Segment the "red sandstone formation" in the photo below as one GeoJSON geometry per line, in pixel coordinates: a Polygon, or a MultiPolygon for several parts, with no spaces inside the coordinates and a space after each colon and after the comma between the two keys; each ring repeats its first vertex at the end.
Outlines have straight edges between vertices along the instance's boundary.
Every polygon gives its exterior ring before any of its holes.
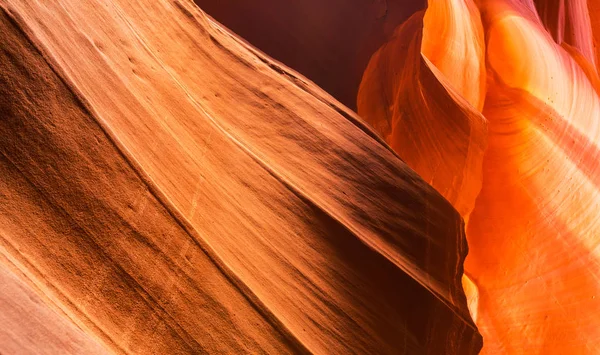
{"type": "Polygon", "coordinates": [[[194,0],[211,18],[189,0],[60,0],[48,1],[0,0],[0,353],[344,353],[477,354],[482,347],[485,354],[600,354],[600,265],[598,254],[600,219],[600,80],[597,69],[600,14],[598,2],[579,0],[438,0],[426,3],[403,0],[288,0],[194,0]],[[361,119],[335,99],[353,108],[356,102],[361,119]]]}
{"type": "Polygon", "coordinates": [[[365,72],[358,97],[358,113],[377,130],[408,165],[449,200],[462,215],[467,217],[472,209],[481,186],[481,166],[487,138],[485,120],[477,108],[482,106],[484,87],[482,30],[478,15],[471,18],[467,8],[462,5],[463,0],[449,0],[447,8],[433,7],[424,20],[424,12],[419,12],[398,28],[392,39],[375,54],[365,72]],[[436,47],[427,41],[440,41],[423,31],[424,22],[435,33],[448,33],[447,37],[436,47]],[[436,14],[440,15],[450,11],[447,22],[435,21],[430,17],[436,14]],[[461,58],[475,58],[463,67],[456,67],[455,61],[461,58]],[[432,52],[431,59],[421,54],[422,50],[432,52]],[[448,53],[461,53],[450,57],[448,53]]]}
{"type": "Polygon", "coordinates": [[[600,87],[592,44],[598,13],[589,14],[586,2],[493,0],[470,0],[433,2],[424,17],[416,15],[398,29],[396,35],[374,55],[363,78],[358,99],[359,113],[378,130],[402,158],[456,207],[466,219],[470,252],[465,267],[464,285],[471,312],[484,338],[483,354],[594,354],[600,352],[600,292],[598,251],[600,219],[599,163],[600,127],[600,87]],[[484,154],[473,159],[473,146],[481,153],[482,142],[487,142],[484,154]],[[475,122],[487,123],[487,132],[477,129],[475,122]],[[483,26],[484,42],[478,33],[479,23],[483,26]],[[436,86],[441,93],[431,94],[436,86]],[[460,184],[469,178],[472,184],[460,184]],[[478,50],[485,42],[485,52],[478,50]]]}
{"type": "Polygon", "coordinates": [[[20,311],[23,317],[5,315],[6,326],[38,335],[13,341],[0,338],[0,349],[37,350],[49,343],[59,352],[94,352],[100,342],[106,351],[126,353],[346,353],[477,354],[482,340],[470,318],[460,280],[467,249],[461,217],[449,203],[408,167],[362,120],[306,79],[253,49],[186,0],[44,1],[0,0],[0,248],[0,262],[20,277],[9,276],[16,294],[3,292],[2,313],[33,292],[44,301],[34,308],[20,311]]]}
{"type": "Polygon", "coordinates": [[[559,47],[522,6],[500,1],[485,1],[481,8],[488,35],[488,56],[490,84],[483,113],[489,122],[489,145],[483,167],[483,187],[468,227],[468,235],[472,252],[467,264],[480,289],[480,305],[481,327],[490,339],[489,353],[524,352],[546,354],[586,354],[600,351],[600,328],[598,323],[600,308],[598,273],[600,268],[596,249],[600,238],[597,231],[600,226],[598,203],[600,199],[599,182],[600,102],[595,68],[582,51],[565,43],[559,47]],[[500,223],[504,224],[502,228],[493,228],[500,223]]]}

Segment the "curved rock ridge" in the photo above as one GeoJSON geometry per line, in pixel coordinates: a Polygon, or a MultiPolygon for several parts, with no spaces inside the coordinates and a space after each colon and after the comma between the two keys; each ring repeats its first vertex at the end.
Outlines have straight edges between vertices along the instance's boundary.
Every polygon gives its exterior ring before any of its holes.
{"type": "Polygon", "coordinates": [[[108,351],[123,353],[338,353],[475,354],[481,349],[482,340],[470,317],[461,284],[462,264],[467,252],[462,220],[449,203],[407,166],[359,118],[305,79],[255,50],[223,28],[188,1],[68,0],[45,2],[1,0],[0,95],[0,253],[37,289],[47,305],[87,333],[90,342],[99,339],[108,351]]]}
{"type": "Polygon", "coordinates": [[[414,13],[425,8],[428,1],[422,0],[285,0],[194,0],[197,5],[222,24],[270,56],[298,71],[321,87],[349,108],[355,109],[358,89],[362,75],[371,56],[393,33],[394,29],[414,13]]]}
{"type": "Polygon", "coordinates": [[[600,150],[600,88],[593,50],[594,13],[590,16],[587,2],[492,0],[472,1],[432,1],[424,17],[431,17],[430,26],[417,15],[398,28],[397,34],[373,56],[361,84],[358,100],[359,113],[379,131],[402,158],[455,206],[466,219],[470,252],[466,262],[463,284],[469,300],[469,308],[484,337],[484,354],[587,354],[600,352],[600,294],[598,244],[600,192],[598,186],[600,150]],[[463,129],[460,135],[447,122],[468,126],[483,121],[488,130],[463,129]],[[458,145],[481,147],[475,161],[467,159],[472,150],[457,150],[458,145]],[[456,183],[470,177],[481,189],[468,190],[456,183]],[[453,95],[429,94],[440,86],[453,95]],[[435,80],[427,79],[422,68],[437,74],[435,80]],[[477,89],[484,87],[485,98],[480,102],[477,89]],[[483,42],[477,30],[478,20],[482,24],[483,42]],[[452,48],[453,55],[437,54],[452,48]],[[441,46],[427,45],[429,39],[441,46]],[[442,61],[427,60],[429,56],[442,61]]]}
{"type": "Polygon", "coordinates": [[[483,34],[478,13],[462,13],[469,8],[460,4],[462,0],[447,1],[447,7],[432,6],[433,14],[417,13],[396,30],[394,37],[374,54],[364,74],[358,97],[358,113],[377,130],[406,163],[453,204],[466,219],[472,210],[481,186],[481,173],[482,161],[487,142],[487,132],[486,121],[477,108],[483,105],[482,95],[485,81],[483,62],[483,34]],[[424,15],[428,27],[435,33],[442,32],[448,35],[438,47],[425,41],[438,41],[440,37],[424,36],[424,15]],[[431,16],[440,15],[449,10],[448,22],[436,22],[431,16]],[[455,62],[464,63],[459,58],[469,58],[469,63],[457,68],[455,62]],[[473,37],[482,39],[480,43],[473,43],[473,37]],[[481,58],[470,59],[475,54],[481,58]],[[458,53],[451,57],[448,52],[458,53]],[[455,47],[464,48],[462,52],[455,47]]]}

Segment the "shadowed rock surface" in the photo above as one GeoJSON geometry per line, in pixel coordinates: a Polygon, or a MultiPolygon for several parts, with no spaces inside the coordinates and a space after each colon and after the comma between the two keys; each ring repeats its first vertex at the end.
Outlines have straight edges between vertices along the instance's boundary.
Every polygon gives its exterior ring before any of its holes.
{"type": "Polygon", "coordinates": [[[41,2],[0,0],[0,100],[0,250],[3,262],[35,284],[47,307],[86,333],[90,344],[99,339],[108,351],[128,353],[339,353],[476,354],[482,346],[481,338],[470,318],[461,284],[462,264],[467,252],[462,220],[449,203],[402,162],[358,117],[298,74],[252,49],[187,1],[117,1],[65,0],[41,2]]]}

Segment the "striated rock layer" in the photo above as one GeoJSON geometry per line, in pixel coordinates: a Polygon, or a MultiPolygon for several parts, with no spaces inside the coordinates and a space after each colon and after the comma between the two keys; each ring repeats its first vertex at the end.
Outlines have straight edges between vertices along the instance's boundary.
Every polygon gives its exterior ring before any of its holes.
{"type": "MultiPolygon", "coordinates": [[[[109,351],[128,353],[345,353],[476,354],[483,341],[470,318],[460,281],[467,249],[461,218],[451,205],[407,166],[362,121],[314,85],[256,51],[211,20],[189,1],[79,0],[40,1],[0,0],[0,177],[0,260],[43,298],[39,312],[57,325],[67,319],[74,324],[53,344],[63,352],[76,340],[80,349],[93,349],[98,340],[109,351]]],[[[41,346],[34,338],[19,341],[25,350],[41,346]]],[[[44,333],[41,322],[31,322],[32,332],[44,333]]],[[[17,326],[20,320],[12,316],[7,327],[17,326]]]]}

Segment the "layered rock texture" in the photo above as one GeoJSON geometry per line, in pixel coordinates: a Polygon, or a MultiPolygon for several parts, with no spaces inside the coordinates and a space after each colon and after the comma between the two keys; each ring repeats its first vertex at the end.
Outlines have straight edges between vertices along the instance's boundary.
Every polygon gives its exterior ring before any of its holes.
{"type": "MultiPolygon", "coordinates": [[[[264,55],[208,17],[189,0],[42,1],[0,0],[0,213],[1,311],[0,351],[19,353],[137,353],[160,354],[195,353],[338,353],[477,354],[483,341],[470,317],[461,281],[467,248],[462,218],[447,200],[405,164],[393,150],[358,117],[307,79],[264,55]]],[[[480,117],[472,114],[473,128],[480,117]]]]}
{"type": "Polygon", "coordinates": [[[355,0],[221,0],[56,0],[50,1],[0,0],[0,353],[147,354],[207,353],[516,354],[600,354],[600,149],[600,3],[589,0],[355,0]]]}
{"type": "Polygon", "coordinates": [[[578,1],[455,0],[432,2],[426,12],[416,14],[398,28],[394,36],[372,58],[363,78],[358,98],[358,111],[411,167],[450,201],[465,218],[470,251],[465,266],[464,286],[469,298],[470,310],[484,338],[483,354],[594,354],[600,352],[600,266],[598,256],[600,217],[599,175],[600,109],[598,70],[594,45],[597,41],[597,3],[578,1]]]}

